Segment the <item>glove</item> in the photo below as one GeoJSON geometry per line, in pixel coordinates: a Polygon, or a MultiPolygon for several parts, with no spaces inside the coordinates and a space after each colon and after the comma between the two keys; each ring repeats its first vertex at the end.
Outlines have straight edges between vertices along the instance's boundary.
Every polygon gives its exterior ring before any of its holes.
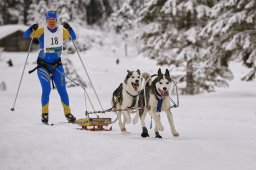
{"type": "Polygon", "coordinates": [[[72,29],[70,25],[66,22],[63,22],[62,24],[64,28],[68,30],[72,29]]]}
{"type": "Polygon", "coordinates": [[[36,31],[38,28],[39,27],[37,23],[35,24],[34,24],[29,28],[32,30],[36,31]]]}

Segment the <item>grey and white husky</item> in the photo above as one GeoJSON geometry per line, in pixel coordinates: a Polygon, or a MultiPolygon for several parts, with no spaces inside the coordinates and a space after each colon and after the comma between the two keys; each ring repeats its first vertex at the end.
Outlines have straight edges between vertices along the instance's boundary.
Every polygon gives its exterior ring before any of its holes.
{"type": "MultiPolygon", "coordinates": [[[[162,74],[161,69],[159,69],[158,72],[157,76],[152,82],[151,77],[145,86],[146,94],[146,107],[138,113],[136,115],[133,122],[135,123],[138,122],[139,116],[140,118],[143,132],[142,132],[141,136],[144,137],[149,137],[148,131],[145,125],[145,119],[147,112],[152,117],[155,123],[155,132],[156,138],[162,138],[159,133],[159,131],[163,131],[164,129],[160,119],[160,115],[161,111],[164,111],[167,115],[168,120],[170,125],[173,136],[179,136],[179,134],[176,130],[174,125],[173,118],[172,114],[170,110],[171,106],[169,99],[169,92],[171,85],[171,80],[172,82],[168,69],[166,69],[165,74],[162,74]]],[[[143,107],[144,102],[142,101],[144,100],[143,95],[140,99],[139,103],[139,107],[143,107]]],[[[147,79],[151,76],[148,74],[144,74],[144,78],[147,79]]]]}
{"type": "MultiPolygon", "coordinates": [[[[131,71],[127,70],[127,75],[123,83],[121,83],[117,89],[113,92],[112,101],[113,109],[119,109],[136,108],[138,105],[139,96],[141,91],[142,82],[142,78],[140,70],[135,71],[131,71]]],[[[126,130],[125,125],[131,123],[131,111],[129,110],[127,111],[118,111],[116,112],[117,114],[119,126],[122,132],[126,132],[126,130]],[[122,118],[123,116],[123,120],[122,122],[122,118]]]]}

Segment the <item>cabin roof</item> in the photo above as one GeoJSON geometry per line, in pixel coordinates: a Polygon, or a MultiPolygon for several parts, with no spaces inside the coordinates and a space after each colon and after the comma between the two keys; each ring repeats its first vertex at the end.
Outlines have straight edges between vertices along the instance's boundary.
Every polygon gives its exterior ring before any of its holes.
{"type": "Polygon", "coordinates": [[[11,34],[16,32],[19,31],[26,32],[24,31],[28,29],[28,26],[24,25],[3,25],[1,26],[0,27],[0,39],[2,39],[10,35],[11,34]]]}

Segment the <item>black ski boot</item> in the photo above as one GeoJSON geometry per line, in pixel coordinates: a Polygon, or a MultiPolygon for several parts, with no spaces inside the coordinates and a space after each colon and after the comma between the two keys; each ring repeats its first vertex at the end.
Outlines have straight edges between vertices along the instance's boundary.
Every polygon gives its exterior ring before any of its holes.
{"type": "Polygon", "coordinates": [[[48,113],[42,113],[42,118],[41,119],[42,123],[47,124],[48,124],[48,113]]]}
{"type": "Polygon", "coordinates": [[[76,119],[71,113],[67,114],[65,116],[69,123],[73,123],[77,120],[76,119]]]}

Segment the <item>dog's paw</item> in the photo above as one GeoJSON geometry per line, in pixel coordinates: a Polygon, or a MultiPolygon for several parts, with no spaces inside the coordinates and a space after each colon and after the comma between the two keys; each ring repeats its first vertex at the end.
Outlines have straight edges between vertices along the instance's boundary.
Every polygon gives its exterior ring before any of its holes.
{"type": "Polygon", "coordinates": [[[141,137],[146,138],[146,137],[150,137],[148,133],[141,133],[141,137]]]}
{"type": "Polygon", "coordinates": [[[127,132],[126,128],[121,128],[122,133],[123,132],[127,132]]]}
{"type": "Polygon", "coordinates": [[[178,137],[179,135],[179,133],[177,132],[173,132],[175,133],[172,133],[174,137],[178,137]]]}
{"type": "Polygon", "coordinates": [[[162,136],[158,133],[160,132],[155,132],[155,136],[156,134],[155,138],[159,138],[162,139],[162,136]]]}

